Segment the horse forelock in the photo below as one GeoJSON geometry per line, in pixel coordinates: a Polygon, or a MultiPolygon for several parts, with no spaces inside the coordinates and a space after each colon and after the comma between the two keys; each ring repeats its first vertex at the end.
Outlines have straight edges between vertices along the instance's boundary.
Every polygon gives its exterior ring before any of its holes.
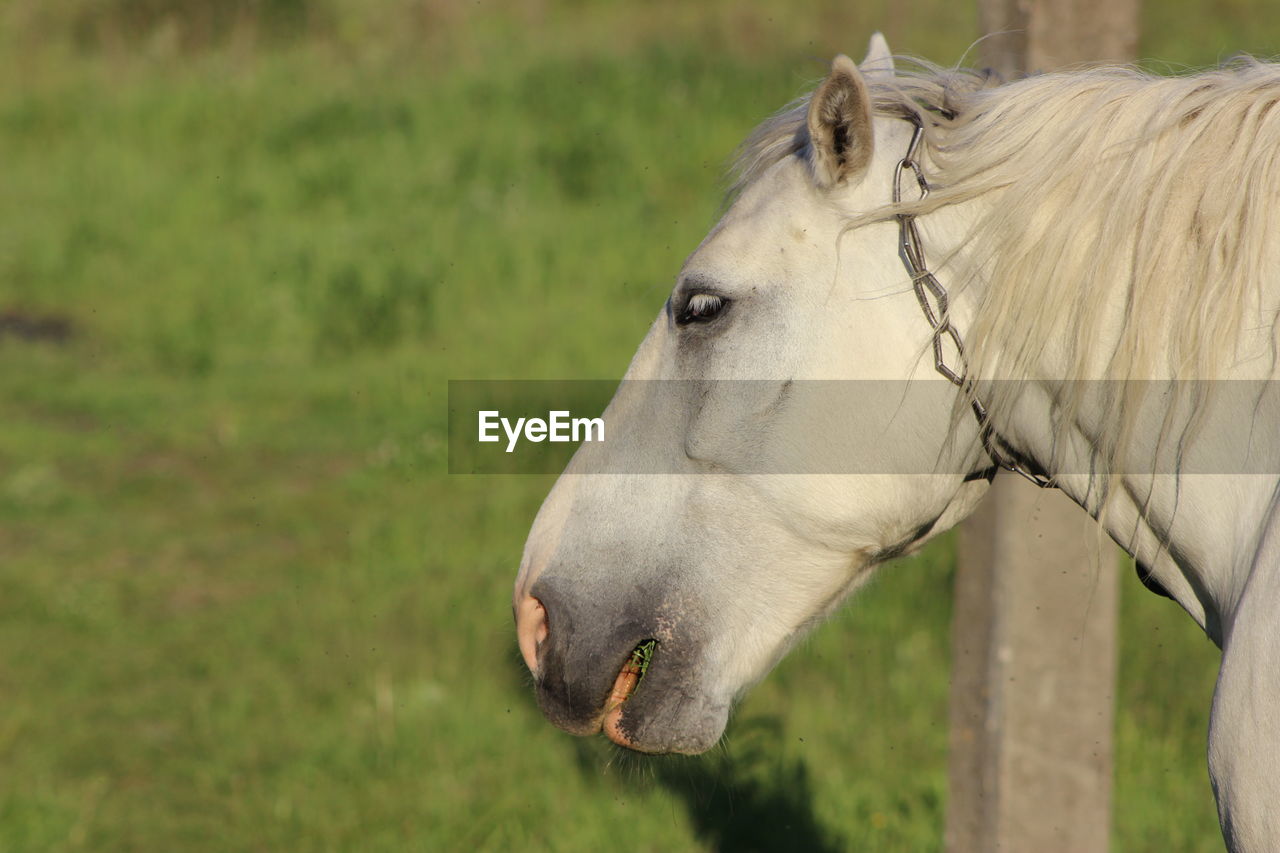
{"type": "MultiPolygon", "coordinates": [[[[983,379],[1211,379],[1225,377],[1242,357],[1240,343],[1263,313],[1270,363],[1263,374],[1275,377],[1280,294],[1277,290],[1280,220],[1280,66],[1244,58],[1214,70],[1178,77],[1157,77],[1126,66],[1037,75],[994,87],[984,72],[918,64],[917,70],[866,80],[876,113],[887,118],[913,114],[925,125],[926,168],[933,190],[927,200],[896,208],[890,204],[852,216],[850,228],[887,219],[900,209],[922,214],[955,204],[986,199],[961,251],[933,263],[953,294],[978,285],[974,320],[965,333],[971,375],[983,379]],[[1053,348],[1055,376],[1044,376],[1046,348],[1053,348]]],[[[734,163],[734,194],[788,155],[808,156],[804,97],[762,123],[742,146],[734,163]]],[[[1141,383],[1126,383],[1115,406],[1121,415],[1100,443],[1099,471],[1112,469],[1133,425],[1125,415],[1136,411],[1141,383]]],[[[1018,383],[1000,382],[985,401],[997,420],[1018,383]]],[[[1082,401],[1067,391],[1056,421],[1070,424],[1082,401]]]]}

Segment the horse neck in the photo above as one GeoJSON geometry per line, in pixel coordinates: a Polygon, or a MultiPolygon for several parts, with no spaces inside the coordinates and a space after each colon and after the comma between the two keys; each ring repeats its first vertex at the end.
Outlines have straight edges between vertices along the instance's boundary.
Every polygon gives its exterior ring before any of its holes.
{"type": "MultiPolygon", "coordinates": [[[[1139,406],[1127,394],[1130,389],[1142,390],[1144,384],[1119,381],[1106,354],[1129,309],[1122,291],[1095,306],[1097,357],[1084,361],[1053,339],[1034,342],[1035,358],[1018,378],[980,388],[978,397],[989,404],[998,435],[1014,450],[1053,474],[1062,491],[1098,519],[1107,533],[1154,576],[1215,640],[1220,642],[1255,570],[1268,559],[1265,531],[1280,527],[1280,430],[1280,372],[1276,357],[1275,306],[1280,304],[1280,273],[1250,290],[1252,301],[1241,308],[1243,334],[1212,383],[1175,386],[1190,393],[1206,390],[1216,403],[1198,424],[1194,401],[1183,411],[1162,404],[1158,386],[1151,385],[1139,406]],[[1117,440],[1164,456],[1150,464],[1114,470],[1105,481],[1098,477],[1097,449],[1117,440]],[[1063,419],[1062,399],[1065,387],[1062,376],[1074,381],[1103,378],[1091,394],[1119,393],[1123,406],[1076,401],[1078,408],[1063,419]],[[1187,456],[1191,472],[1168,459],[1188,426],[1194,439],[1187,456]],[[1247,448],[1257,467],[1242,459],[1239,448],[1247,448]]],[[[966,225],[982,216],[981,199],[935,212],[921,222],[931,255],[949,259],[940,279],[966,283],[953,291],[952,318],[968,343],[987,344],[988,364],[1008,363],[997,347],[971,338],[983,302],[985,283],[968,256],[966,225]]],[[[1173,317],[1154,317],[1142,329],[1153,340],[1176,333],[1173,317]]]]}
{"type": "MultiPolygon", "coordinates": [[[[1100,522],[1107,533],[1143,566],[1220,645],[1224,641],[1249,584],[1259,569],[1280,568],[1280,547],[1274,532],[1280,525],[1280,436],[1273,425],[1280,422],[1280,386],[1266,370],[1238,370],[1227,375],[1237,381],[1193,383],[1150,383],[1124,438],[1125,445],[1142,451],[1106,474],[1099,474],[1098,449],[1116,438],[1116,423],[1126,415],[1123,406],[1085,403],[1064,425],[1059,418],[1064,383],[1042,379],[1025,381],[1008,407],[997,415],[998,433],[1014,450],[1054,474],[1058,487],[1100,522]],[[1161,392],[1172,393],[1173,404],[1168,403],[1161,392]]],[[[1054,348],[1046,346],[1039,376],[1065,376],[1065,365],[1053,364],[1054,348]]],[[[1118,393],[1129,384],[1096,382],[1095,397],[1118,393]]]]}
{"type": "MultiPolygon", "coordinates": [[[[925,168],[942,189],[931,201],[942,206],[920,218],[929,255],[953,298],[952,318],[967,342],[970,371],[1000,437],[1054,475],[1066,493],[1093,514],[1217,640],[1227,635],[1247,588],[1274,588],[1274,612],[1280,611],[1280,395],[1265,390],[1280,381],[1280,244],[1270,238],[1280,223],[1274,192],[1280,188],[1280,158],[1275,155],[1280,124],[1268,117],[1247,145],[1194,124],[1203,115],[1272,116],[1257,101],[1275,96],[1224,84],[1234,98],[1186,112],[1181,122],[1124,162],[1125,169],[1045,170],[1026,157],[1064,151],[1059,143],[1012,152],[1023,159],[1008,181],[965,182],[984,161],[958,169],[953,149],[951,179],[928,162],[925,168]],[[1257,406],[1221,405],[1200,418],[1196,398],[1162,406],[1159,393],[1141,403],[1127,389],[1134,378],[1162,381],[1172,377],[1216,380],[1215,396],[1231,398],[1220,379],[1261,382],[1257,406]],[[1064,379],[1120,382],[1123,393],[1098,395],[1108,406],[1064,395],[1064,379]],[[1174,452],[1176,464],[1132,465],[1114,455],[1129,443],[1174,452]],[[1227,163],[1248,193],[1197,167],[1200,162],[1227,163]],[[1215,456],[1246,447],[1245,465],[1218,465],[1215,456]],[[1099,456],[1110,476],[1103,491],[1093,463],[1099,456]]],[[[1113,125],[1125,145],[1135,138],[1122,123],[1113,125]]],[[[991,160],[989,173],[1004,167],[1005,160],[991,160]]],[[[1101,131],[1092,142],[1112,142],[1101,131]]]]}

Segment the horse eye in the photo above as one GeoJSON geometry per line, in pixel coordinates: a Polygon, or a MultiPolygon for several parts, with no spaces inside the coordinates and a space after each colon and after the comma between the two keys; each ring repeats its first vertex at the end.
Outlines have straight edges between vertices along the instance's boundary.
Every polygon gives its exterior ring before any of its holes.
{"type": "Polygon", "coordinates": [[[727,303],[724,298],[713,294],[703,293],[695,293],[688,300],[683,311],[676,320],[679,325],[685,325],[691,323],[706,322],[715,318],[723,309],[727,303]]]}

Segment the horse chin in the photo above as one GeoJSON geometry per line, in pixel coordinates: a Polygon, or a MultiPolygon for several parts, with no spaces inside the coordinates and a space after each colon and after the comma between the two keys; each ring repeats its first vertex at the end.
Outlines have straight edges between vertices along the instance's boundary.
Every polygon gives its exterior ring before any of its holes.
{"type": "Polygon", "coordinates": [[[648,754],[662,754],[671,753],[693,755],[704,753],[716,745],[723,733],[727,720],[727,706],[719,709],[709,708],[693,717],[673,720],[647,716],[640,709],[622,706],[608,711],[602,722],[602,730],[606,737],[617,745],[633,751],[648,754]]]}

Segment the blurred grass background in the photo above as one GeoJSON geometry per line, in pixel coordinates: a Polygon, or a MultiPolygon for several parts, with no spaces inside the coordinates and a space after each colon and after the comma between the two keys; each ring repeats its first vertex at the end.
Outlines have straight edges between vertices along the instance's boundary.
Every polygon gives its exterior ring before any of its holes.
{"type": "MultiPolygon", "coordinates": [[[[872,29],[884,30],[895,50],[955,63],[977,35],[973,4],[943,0],[645,2],[401,0],[6,0],[0,17],[0,850],[940,850],[946,792],[946,711],[951,540],[885,571],[875,586],[783,663],[741,706],[723,749],[701,759],[637,761],[555,731],[539,717],[512,639],[508,594],[525,533],[550,479],[446,476],[444,398],[447,379],[618,377],[684,259],[715,219],[726,157],[758,120],[810,86],[836,51],[859,55],[872,29]]],[[[1148,594],[1125,574],[1114,843],[1122,851],[1221,850],[1202,751],[1217,654],[1176,606],[1148,594]]],[[[1280,22],[1268,0],[1174,0],[1147,4],[1141,53],[1175,67],[1212,64],[1236,51],[1280,52],[1280,22]]]]}

